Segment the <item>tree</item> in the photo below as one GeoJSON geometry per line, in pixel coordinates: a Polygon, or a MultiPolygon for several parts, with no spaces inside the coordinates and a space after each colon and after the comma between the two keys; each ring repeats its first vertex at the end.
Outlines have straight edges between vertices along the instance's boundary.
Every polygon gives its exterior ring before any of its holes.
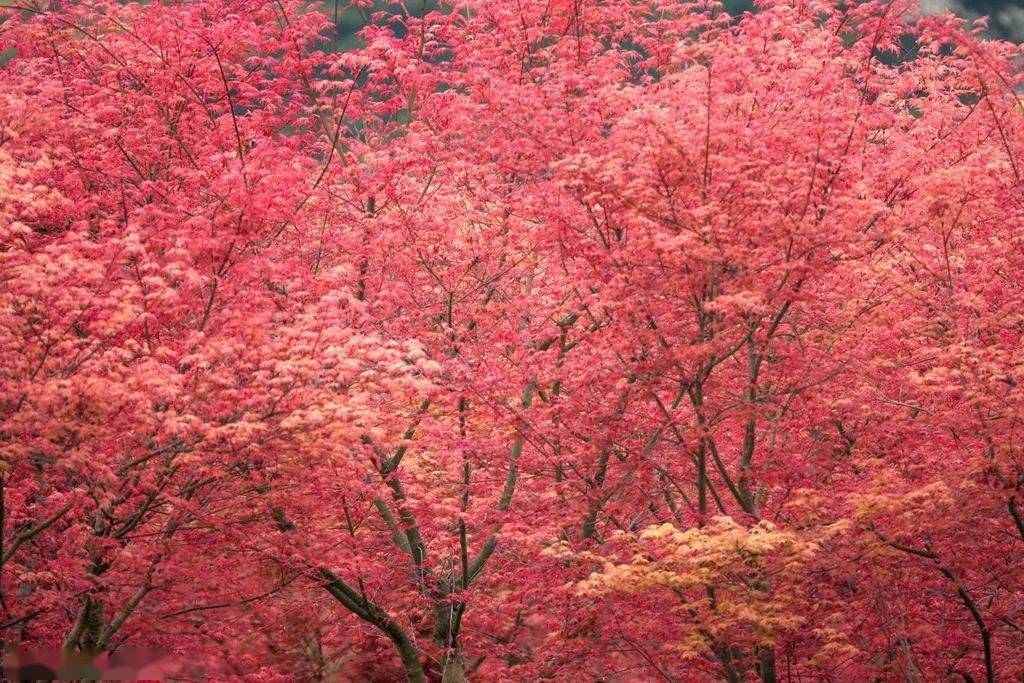
{"type": "Polygon", "coordinates": [[[331,12],[293,0],[207,0],[177,4],[14,4],[4,25],[3,46],[17,51],[1,72],[0,171],[3,272],[0,289],[3,612],[5,641],[91,653],[147,644],[190,655],[183,676],[368,680],[853,680],[1010,679],[1023,674],[1024,481],[1020,459],[1021,193],[1017,49],[950,17],[919,17],[910,2],[764,2],[756,13],[730,16],[715,2],[455,2],[434,7],[347,8],[364,17],[360,47],[332,54],[331,12]]]}

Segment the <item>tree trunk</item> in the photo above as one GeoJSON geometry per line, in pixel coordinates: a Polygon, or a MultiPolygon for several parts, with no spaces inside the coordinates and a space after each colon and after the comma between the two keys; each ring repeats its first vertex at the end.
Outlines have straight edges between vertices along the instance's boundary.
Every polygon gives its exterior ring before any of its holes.
{"type": "Polygon", "coordinates": [[[421,661],[415,647],[401,631],[393,632],[388,631],[388,634],[398,651],[409,683],[426,683],[426,678],[421,661]]]}
{"type": "MultiPolygon", "coordinates": [[[[435,622],[433,632],[433,640],[438,647],[443,648],[444,654],[441,661],[442,667],[442,683],[464,683],[466,679],[465,674],[465,661],[458,644],[458,639],[460,623],[460,609],[454,604],[446,601],[435,604],[434,611],[435,622]]],[[[443,596],[447,596],[454,587],[454,577],[448,576],[441,583],[443,596]]]]}
{"type": "Polygon", "coordinates": [[[775,655],[774,648],[766,646],[762,646],[758,648],[759,665],[758,667],[762,683],[777,683],[777,677],[775,655]]]}
{"type": "Polygon", "coordinates": [[[465,683],[466,679],[466,672],[465,661],[460,651],[454,651],[445,655],[443,659],[444,666],[442,676],[442,683],[465,683]]]}

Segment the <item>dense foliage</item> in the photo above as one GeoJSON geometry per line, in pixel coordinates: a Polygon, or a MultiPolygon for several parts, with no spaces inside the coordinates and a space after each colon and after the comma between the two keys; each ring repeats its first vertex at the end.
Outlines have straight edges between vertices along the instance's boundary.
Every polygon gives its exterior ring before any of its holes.
{"type": "Polygon", "coordinates": [[[396,4],[385,12],[281,0],[150,2],[16,0],[0,29],[0,47],[16,54],[0,71],[0,619],[3,643],[93,653],[146,645],[175,653],[182,676],[272,680],[847,681],[1019,680],[1024,674],[1024,156],[1018,51],[949,16],[919,17],[910,1],[767,0],[756,13],[733,17],[709,0],[458,0],[431,10],[396,4]],[[362,46],[333,52],[332,11],[363,12],[362,46]]]}

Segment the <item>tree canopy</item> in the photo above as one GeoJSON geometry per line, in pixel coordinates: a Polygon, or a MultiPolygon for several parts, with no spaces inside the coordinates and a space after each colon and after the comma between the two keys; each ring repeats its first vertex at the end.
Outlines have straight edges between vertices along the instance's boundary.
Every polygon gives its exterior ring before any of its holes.
{"type": "Polygon", "coordinates": [[[712,0],[541,0],[315,5],[296,0],[198,0],[163,2],[14,0],[0,29],[0,48],[16,55],[0,69],[0,626],[4,644],[91,656],[147,646],[171,653],[179,677],[251,680],[485,681],[1018,680],[1024,673],[1024,238],[1024,142],[1018,49],[951,15],[923,15],[911,1],[763,0],[756,12],[733,16],[712,0]],[[338,51],[337,11],[360,17],[359,44],[338,51]]]}

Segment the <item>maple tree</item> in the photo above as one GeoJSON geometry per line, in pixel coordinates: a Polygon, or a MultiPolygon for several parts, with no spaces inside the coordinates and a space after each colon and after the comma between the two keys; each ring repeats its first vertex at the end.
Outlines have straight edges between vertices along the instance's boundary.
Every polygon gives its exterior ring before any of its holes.
{"type": "Polygon", "coordinates": [[[471,680],[1012,680],[1024,676],[1024,464],[1022,448],[1024,141],[1017,45],[982,39],[980,29],[950,16],[921,16],[912,1],[771,0],[738,17],[711,1],[570,0],[322,5],[295,0],[202,0],[162,3],[15,1],[5,11],[0,46],[15,55],[0,69],[0,629],[5,644],[93,654],[146,645],[172,653],[184,678],[458,681],[471,680]],[[359,46],[334,52],[339,12],[360,17],[359,46]]]}

